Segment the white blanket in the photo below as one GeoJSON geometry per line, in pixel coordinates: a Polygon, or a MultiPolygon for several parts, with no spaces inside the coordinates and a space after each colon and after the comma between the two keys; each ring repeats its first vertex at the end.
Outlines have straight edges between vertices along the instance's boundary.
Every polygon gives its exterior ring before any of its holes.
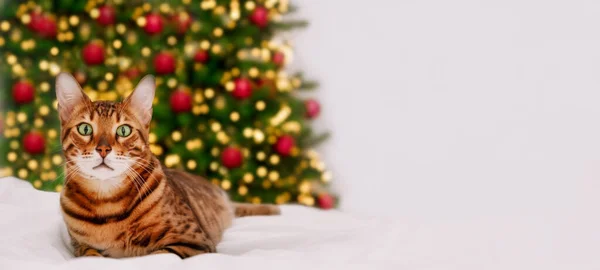
{"type": "Polygon", "coordinates": [[[146,270],[159,269],[328,269],[541,269],[600,269],[600,224],[591,222],[583,224],[569,222],[568,218],[562,221],[550,220],[539,217],[505,218],[499,217],[452,221],[441,224],[420,224],[416,222],[356,217],[337,211],[323,211],[297,206],[283,206],[283,216],[269,217],[251,217],[236,219],[232,227],[227,230],[223,240],[218,246],[218,253],[198,256],[183,260],[174,255],[165,254],[126,259],[88,258],[74,258],[61,237],[64,228],[59,211],[58,194],[36,191],[26,182],[11,178],[2,178],[0,182],[0,269],[142,269],[146,270]]]}

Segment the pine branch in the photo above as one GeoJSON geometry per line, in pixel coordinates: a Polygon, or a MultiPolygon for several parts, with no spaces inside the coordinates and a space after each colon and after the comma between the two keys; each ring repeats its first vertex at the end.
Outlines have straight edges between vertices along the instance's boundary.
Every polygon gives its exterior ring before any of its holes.
{"type": "Polygon", "coordinates": [[[298,11],[299,9],[298,7],[294,5],[290,5],[288,8],[287,14],[292,14],[298,11]]]}
{"type": "Polygon", "coordinates": [[[308,138],[304,143],[306,147],[315,147],[329,138],[331,134],[329,132],[325,132],[315,136],[308,138]]]}
{"type": "Polygon", "coordinates": [[[304,79],[304,75],[302,72],[298,72],[294,74],[294,77],[296,77],[300,79],[302,83],[298,89],[299,90],[303,90],[307,91],[314,90],[319,87],[319,83],[315,81],[310,80],[306,80],[304,79]]]}
{"type": "Polygon", "coordinates": [[[287,31],[299,28],[304,28],[306,27],[310,24],[306,21],[296,20],[298,21],[289,21],[277,23],[273,23],[272,25],[274,30],[281,31],[287,31]]]}
{"type": "Polygon", "coordinates": [[[319,83],[315,81],[302,81],[302,83],[298,90],[309,91],[317,89],[319,87],[319,83]]]}

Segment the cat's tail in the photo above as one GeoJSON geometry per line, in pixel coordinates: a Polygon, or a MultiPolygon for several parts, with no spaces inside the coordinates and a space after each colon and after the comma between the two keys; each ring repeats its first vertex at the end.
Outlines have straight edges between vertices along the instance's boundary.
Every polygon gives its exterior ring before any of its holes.
{"type": "Polygon", "coordinates": [[[232,203],[233,209],[234,207],[234,212],[236,217],[252,216],[263,215],[279,215],[281,212],[279,207],[275,205],[269,204],[260,204],[238,203],[232,203]]]}

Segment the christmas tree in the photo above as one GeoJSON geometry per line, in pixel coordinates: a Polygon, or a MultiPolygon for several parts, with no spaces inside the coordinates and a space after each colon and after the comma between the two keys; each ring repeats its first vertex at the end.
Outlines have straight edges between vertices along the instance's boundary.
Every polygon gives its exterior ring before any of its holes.
{"type": "Polygon", "coordinates": [[[289,74],[284,70],[294,53],[288,42],[277,40],[277,33],[306,25],[303,21],[286,20],[284,16],[295,10],[286,0],[180,0],[176,1],[70,0],[45,0],[41,1],[9,1],[0,10],[0,70],[2,85],[0,92],[0,176],[13,175],[31,182],[37,189],[61,191],[64,178],[56,100],[54,90],[54,77],[61,72],[70,72],[83,87],[86,94],[93,100],[120,100],[129,94],[144,74],[156,74],[157,92],[149,141],[152,152],[160,158],[167,167],[183,169],[202,176],[230,193],[231,198],[237,201],[279,203],[295,202],[329,208],[335,204],[335,198],[327,189],[331,176],[312,147],[324,139],[327,134],[314,134],[310,127],[310,120],[318,116],[321,105],[313,99],[304,100],[297,97],[297,92],[314,88],[316,84],[303,78],[301,73],[289,74]]]}

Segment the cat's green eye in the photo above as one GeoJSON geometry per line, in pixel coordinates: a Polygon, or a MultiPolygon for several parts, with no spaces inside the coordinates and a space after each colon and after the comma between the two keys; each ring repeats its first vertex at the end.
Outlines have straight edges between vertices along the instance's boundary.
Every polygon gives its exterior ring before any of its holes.
{"type": "Polygon", "coordinates": [[[117,132],[116,132],[118,136],[123,137],[128,137],[131,133],[131,127],[128,125],[122,125],[117,128],[117,132]]]}
{"type": "Polygon", "coordinates": [[[93,132],[93,130],[90,124],[84,123],[78,125],[77,129],[80,134],[84,136],[88,136],[92,134],[93,132]]]}

